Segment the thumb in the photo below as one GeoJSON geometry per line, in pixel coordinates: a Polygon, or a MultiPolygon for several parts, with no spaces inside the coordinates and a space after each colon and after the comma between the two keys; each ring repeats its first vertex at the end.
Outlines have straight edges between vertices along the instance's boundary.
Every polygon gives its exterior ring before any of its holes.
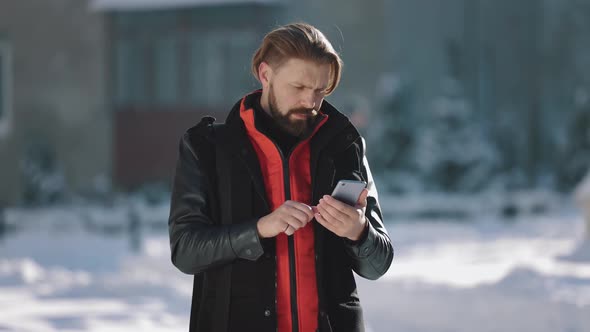
{"type": "Polygon", "coordinates": [[[367,197],[369,192],[368,189],[365,188],[361,193],[357,202],[357,207],[361,208],[365,208],[367,204],[367,197]]]}

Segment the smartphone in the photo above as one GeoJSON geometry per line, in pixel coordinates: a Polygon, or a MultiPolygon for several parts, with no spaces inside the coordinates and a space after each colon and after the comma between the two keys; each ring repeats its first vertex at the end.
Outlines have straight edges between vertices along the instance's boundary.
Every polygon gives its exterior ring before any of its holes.
{"type": "Polygon", "coordinates": [[[352,206],[355,206],[362,191],[367,185],[366,181],[348,180],[340,180],[334,189],[331,195],[333,197],[340,201],[352,206]]]}

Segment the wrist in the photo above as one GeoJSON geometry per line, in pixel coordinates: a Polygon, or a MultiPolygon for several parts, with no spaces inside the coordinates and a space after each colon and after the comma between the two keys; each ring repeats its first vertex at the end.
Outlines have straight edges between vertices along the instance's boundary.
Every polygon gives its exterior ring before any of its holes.
{"type": "Polygon", "coordinates": [[[263,232],[262,229],[263,218],[260,218],[256,224],[256,227],[259,238],[267,238],[263,232]]]}
{"type": "Polygon", "coordinates": [[[362,227],[361,225],[360,229],[354,237],[349,237],[348,239],[354,242],[357,242],[364,237],[362,236],[367,232],[368,228],[368,220],[365,218],[363,218],[362,227]]]}

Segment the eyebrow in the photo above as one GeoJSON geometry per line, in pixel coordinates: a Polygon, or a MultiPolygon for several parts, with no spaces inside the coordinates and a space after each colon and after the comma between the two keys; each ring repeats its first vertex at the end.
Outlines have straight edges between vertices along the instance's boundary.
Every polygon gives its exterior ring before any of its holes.
{"type": "MultiPolygon", "coordinates": [[[[296,82],[291,82],[291,85],[300,86],[308,89],[312,89],[313,88],[307,85],[296,82]]],[[[312,90],[321,91],[325,91],[329,88],[327,86],[321,88],[315,89],[312,90]]]]}

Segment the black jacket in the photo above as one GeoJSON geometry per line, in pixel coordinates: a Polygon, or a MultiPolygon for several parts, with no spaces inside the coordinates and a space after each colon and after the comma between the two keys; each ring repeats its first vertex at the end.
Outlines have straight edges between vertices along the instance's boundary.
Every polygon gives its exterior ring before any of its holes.
{"type": "MultiPolygon", "coordinates": [[[[276,273],[274,239],[260,239],[257,234],[256,223],[260,217],[270,213],[264,189],[264,184],[256,154],[247,136],[243,122],[239,115],[239,101],[228,115],[225,125],[213,125],[213,118],[207,118],[184,134],[180,142],[179,155],[172,191],[169,230],[172,262],[182,272],[195,275],[190,325],[190,331],[276,331],[275,301],[276,273]]],[[[346,117],[324,101],[321,110],[330,117],[311,140],[312,201],[316,204],[324,194],[330,194],[339,179],[367,180],[369,193],[366,215],[369,225],[367,233],[357,244],[339,237],[316,223],[315,241],[317,282],[320,314],[318,320],[321,331],[364,331],[362,312],[352,271],[367,279],[377,279],[387,271],[393,258],[393,249],[383,224],[376,191],[364,152],[364,141],[346,117]]]]}

